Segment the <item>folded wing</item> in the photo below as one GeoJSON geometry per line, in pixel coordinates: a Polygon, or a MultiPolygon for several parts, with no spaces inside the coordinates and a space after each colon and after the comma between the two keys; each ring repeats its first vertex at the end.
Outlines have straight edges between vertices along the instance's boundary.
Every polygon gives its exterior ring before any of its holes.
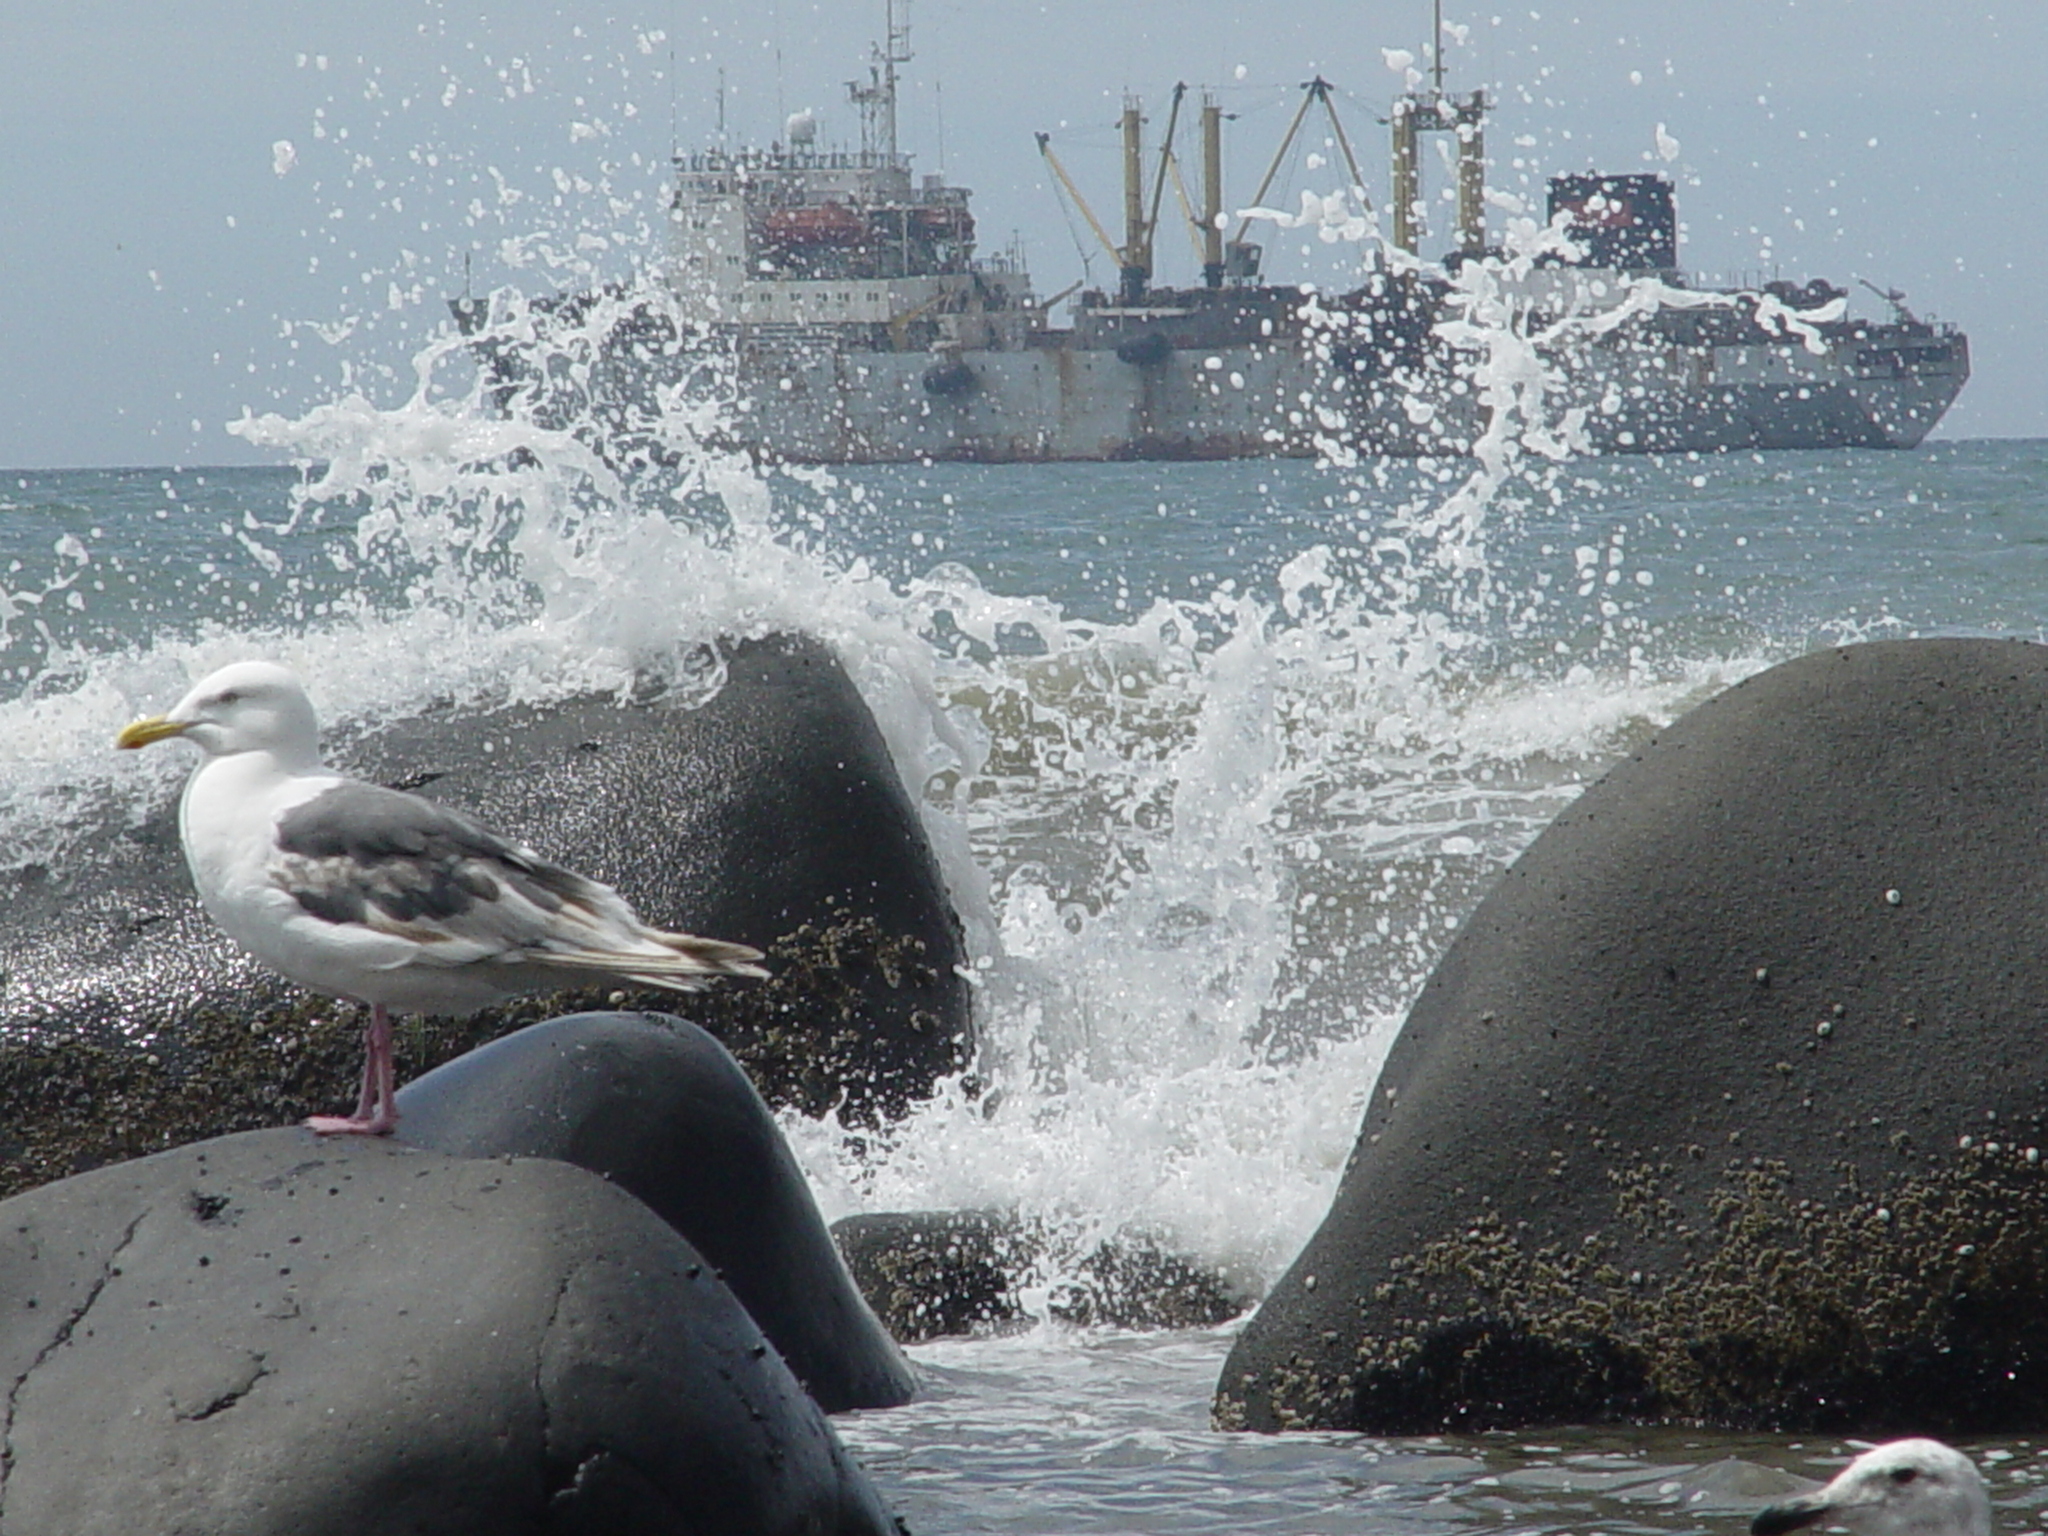
{"type": "Polygon", "coordinates": [[[404,792],[345,780],[286,812],[277,823],[271,882],[314,919],[408,940],[414,947],[405,963],[431,966],[520,965],[562,969],[565,983],[605,976],[678,991],[697,990],[719,975],[764,976],[751,947],[651,928],[612,889],[550,862],[456,811],[404,792]]]}

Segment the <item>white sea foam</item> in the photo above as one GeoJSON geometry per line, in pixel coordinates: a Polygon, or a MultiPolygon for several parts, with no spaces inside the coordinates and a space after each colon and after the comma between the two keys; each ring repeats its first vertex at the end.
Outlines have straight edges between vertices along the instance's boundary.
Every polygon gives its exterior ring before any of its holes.
{"type": "MultiPolygon", "coordinates": [[[[1589,580],[1585,608],[1606,628],[1583,659],[1548,663],[1539,644],[1510,645],[1558,600],[1498,585],[1486,549],[1502,518],[1555,500],[1572,433],[1543,414],[1541,365],[1484,263],[1461,275],[1458,330],[1491,413],[1476,461],[1424,470],[1430,494],[1390,494],[1384,464],[1332,471],[1330,511],[1266,579],[1218,576],[1205,596],[1134,590],[1116,622],[1078,617],[1052,593],[1005,593],[1005,573],[947,562],[898,578],[837,532],[858,499],[843,477],[768,478],[710,446],[730,395],[649,391],[623,419],[593,414],[584,389],[609,333],[667,299],[652,281],[621,286],[573,317],[498,295],[485,344],[543,383],[498,406],[468,340],[445,334],[421,349],[396,395],[352,387],[308,411],[246,416],[241,437],[306,465],[306,480],[284,515],[247,518],[225,535],[263,591],[326,574],[319,603],[244,622],[232,610],[95,651],[50,648],[40,680],[0,706],[0,828],[20,863],[80,857],[81,808],[159,804],[182,769],[170,753],[139,764],[105,750],[114,730],[228,659],[273,654],[309,677],[323,718],[359,728],[439,701],[528,701],[665,686],[686,700],[717,682],[716,639],[803,628],[833,645],[872,708],[923,814],[968,932],[983,1049],[971,1072],[881,1134],[787,1116],[784,1123],[830,1214],[893,1208],[1014,1208],[1052,1224],[1078,1253],[1094,1238],[1140,1232],[1219,1265],[1255,1292],[1284,1266],[1325,1208],[1400,1011],[1480,893],[1608,751],[1753,662],[1656,660],[1631,642],[1625,603],[1589,580]]],[[[1303,212],[1321,227],[1349,227],[1336,198],[1303,212]]]]}

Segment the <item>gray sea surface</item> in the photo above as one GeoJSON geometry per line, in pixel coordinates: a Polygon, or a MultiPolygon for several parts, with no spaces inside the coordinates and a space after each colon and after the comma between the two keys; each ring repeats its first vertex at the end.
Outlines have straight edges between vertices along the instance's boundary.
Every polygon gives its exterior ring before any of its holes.
{"type": "MultiPolygon", "coordinates": [[[[1184,1532],[1256,1531],[1311,1536],[1363,1533],[1445,1536],[1474,1531],[1623,1536],[1741,1536],[1756,1511],[1828,1478],[1868,1442],[1808,1436],[1737,1435],[1676,1428],[1582,1428],[1401,1439],[1322,1433],[1263,1436],[1216,1433],[1204,1425],[1208,1396],[1230,1339],[1226,1330],[1162,1334],[1037,1334],[926,1346],[915,1351],[925,1392],[906,1409],[844,1416],[838,1425],[915,1533],[1184,1532]]],[[[1992,1486],[1997,1530],[2037,1533],[2048,1498],[2048,1452],[2036,1438],[1967,1442],[1992,1486]]]]}

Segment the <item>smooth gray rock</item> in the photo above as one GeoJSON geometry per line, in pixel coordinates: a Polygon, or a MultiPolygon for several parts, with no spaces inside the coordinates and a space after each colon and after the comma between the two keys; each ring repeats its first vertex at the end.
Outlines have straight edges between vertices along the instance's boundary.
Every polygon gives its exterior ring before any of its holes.
{"type": "Polygon", "coordinates": [[[1616,767],[1546,829],[1473,914],[1420,994],[1389,1057],[1329,1216],[1239,1338],[1218,1385],[1218,1422],[1257,1429],[1332,1428],[1387,1433],[1631,1419],[1860,1433],[2030,1432],[2048,1422],[2048,1052],[2048,847],[2048,649],[2003,641],[1929,639],[1818,652],[1767,671],[1700,707],[1616,767]]]}
{"type": "Polygon", "coordinates": [[[563,1162],[459,1160],[380,1139],[316,1138],[298,1129],[245,1133],[82,1175],[0,1202],[0,1382],[5,1382],[0,1528],[15,1536],[110,1530],[129,1536],[322,1536],[519,1536],[523,1533],[888,1533],[893,1527],[878,1497],[750,1319],[689,1245],[631,1196],[563,1162]]]}
{"type": "Polygon", "coordinates": [[[670,1015],[581,1014],[529,1026],[442,1066],[407,1085],[398,1095],[402,1140],[462,1157],[550,1157],[591,1170],[633,1194],[684,1236],[713,1266],[824,1410],[897,1406],[913,1396],[915,1381],[908,1363],[856,1290],[772,1115],[729,1053],[703,1029],[670,1015]]]}

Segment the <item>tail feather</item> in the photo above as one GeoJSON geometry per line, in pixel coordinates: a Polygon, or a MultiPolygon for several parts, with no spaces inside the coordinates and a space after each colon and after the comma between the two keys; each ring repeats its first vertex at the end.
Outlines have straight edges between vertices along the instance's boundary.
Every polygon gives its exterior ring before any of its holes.
{"type": "Polygon", "coordinates": [[[749,976],[766,980],[768,973],[756,963],[764,958],[762,951],[747,945],[679,933],[657,931],[654,935],[659,942],[679,954],[703,964],[716,973],[749,976]]]}
{"type": "Polygon", "coordinates": [[[669,990],[694,991],[703,989],[722,976],[767,979],[770,973],[756,963],[763,958],[762,952],[748,945],[659,930],[643,930],[643,936],[661,945],[666,953],[647,950],[552,950],[533,957],[553,967],[594,972],[669,990]]]}

